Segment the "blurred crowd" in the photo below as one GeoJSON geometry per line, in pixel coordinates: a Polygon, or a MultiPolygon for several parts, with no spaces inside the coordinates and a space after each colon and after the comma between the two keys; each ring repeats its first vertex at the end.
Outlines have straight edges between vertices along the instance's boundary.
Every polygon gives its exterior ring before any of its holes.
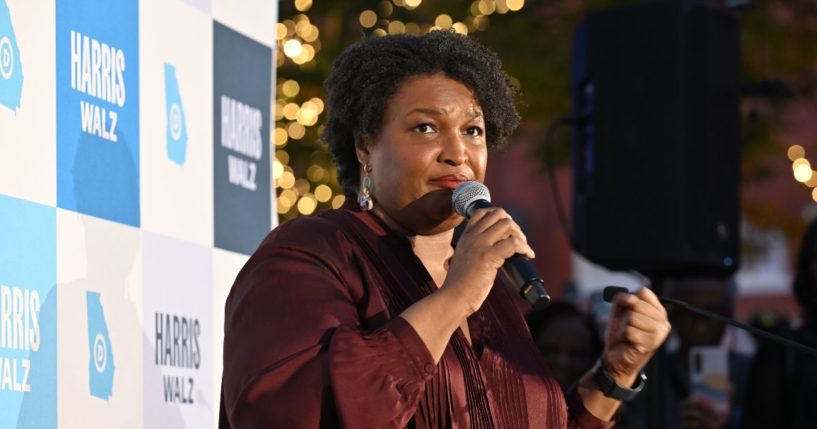
{"type": "MultiPolygon", "coordinates": [[[[623,405],[617,419],[617,427],[627,429],[652,428],[658,421],[662,429],[689,428],[817,428],[817,357],[759,337],[751,336],[734,328],[668,303],[667,309],[673,329],[660,360],[660,381],[649,380],[645,389],[633,400],[623,405]],[[659,403],[650,403],[650,388],[660,388],[659,403]]],[[[567,392],[593,367],[603,348],[607,315],[599,297],[592,296],[585,300],[575,299],[555,300],[548,308],[530,313],[527,318],[532,337],[545,359],[553,375],[567,392]]],[[[800,243],[792,289],[801,314],[784,314],[766,310],[755,313],[749,322],[756,327],[810,347],[817,347],[817,220],[809,225],[800,243]]],[[[734,317],[736,286],[734,278],[690,277],[667,279],[660,286],[662,295],[726,317],[734,317]]]]}

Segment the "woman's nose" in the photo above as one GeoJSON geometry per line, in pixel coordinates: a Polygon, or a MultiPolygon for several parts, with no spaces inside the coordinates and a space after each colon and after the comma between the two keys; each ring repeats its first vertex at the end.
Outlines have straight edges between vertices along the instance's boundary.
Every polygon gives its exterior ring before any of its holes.
{"type": "Polygon", "coordinates": [[[448,136],[440,154],[441,161],[453,165],[459,165],[465,162],[467,158],[466,136],[463,135],[457,132],[451,132],[448,136]]]}

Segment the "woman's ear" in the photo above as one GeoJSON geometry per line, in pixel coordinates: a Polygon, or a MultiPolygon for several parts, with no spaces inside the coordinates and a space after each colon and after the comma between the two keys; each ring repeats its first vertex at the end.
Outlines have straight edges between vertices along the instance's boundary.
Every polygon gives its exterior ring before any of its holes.
{"type": "Polygon", "coordinates": [[[370,154],[369,149],[370,145],[369,143],[369,139],[365,137],[358,137],[355,142],[355,149],[357,158],[361,165],[367,165],[369,162],[369,158],[370,154]]]}

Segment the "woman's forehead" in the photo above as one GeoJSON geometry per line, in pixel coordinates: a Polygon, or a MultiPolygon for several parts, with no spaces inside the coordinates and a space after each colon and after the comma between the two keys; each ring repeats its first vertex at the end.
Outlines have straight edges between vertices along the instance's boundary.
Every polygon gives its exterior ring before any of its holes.
{"type": "Polygon", "coordinates": [[[432,75],[414,75],[404,80],[398,87],[395,93],[390,99],[387,107],[402,110],[406,113],[414,111],[431,114],[437,113],[442,114],[452,109],[463,110],[463,114],[473,117],[482,116],[482,110],[472,90],[467,86],[456,80],[449,78],[442,74],[432,75]]]}

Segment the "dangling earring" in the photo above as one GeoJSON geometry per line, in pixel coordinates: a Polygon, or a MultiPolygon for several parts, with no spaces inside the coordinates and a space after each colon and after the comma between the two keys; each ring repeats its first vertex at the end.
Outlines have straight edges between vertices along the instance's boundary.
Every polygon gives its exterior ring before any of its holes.
{"type": "Polygon", "coordinates": [[[367,211],[373,209],[373,202],[371,194],[373,186],[373,182],[372,178],[369,174],[372,170],[368,164],[364,164],[363,167],[364,175],[361,180],[361,187],[359,192],[358,201],[361,211],[367,211]]]}

